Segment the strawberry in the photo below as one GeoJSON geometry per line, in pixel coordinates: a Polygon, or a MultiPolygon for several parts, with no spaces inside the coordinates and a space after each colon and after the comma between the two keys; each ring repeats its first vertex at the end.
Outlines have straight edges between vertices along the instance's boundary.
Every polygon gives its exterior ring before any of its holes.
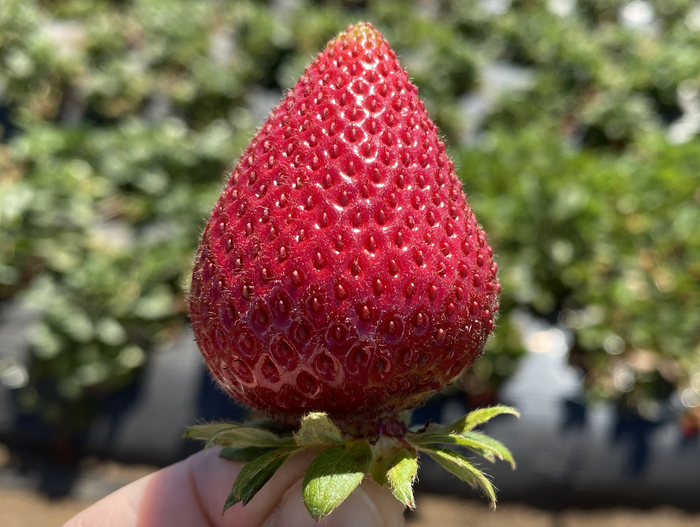
{"type": "Polygon", "coordinates": [[[205,361],[223,388],[235,398],[283,422],[292,423],[309,411],[322,411],[340,423],[378,423],[420,403],[452,381],[480,355],[494,323],[500,289],[490,247],[469,206],[451,160],[411,81],[382,35],[369,24],[357,24],[329,43],[259,130],[237,164],[206,225],[195,262],[190,299],[192,326],[205,361]]]}
{"type": "Polygon", "coordinates": [[[505,405],[477,410],[447,426],[431,425],[410,432],[398,415],[451,382],[479,356],[493,327],[500,289],[490,247],[467,202],[443,143],[410,81],[383,37],[369,24],[357,24],[329,43],[259,130],[238,162],[205,228],[195,261],[190,298],[192,325],[197,342],[211,372],[232,396],[280,422],[205,423],[189,428],[185,436],[224,446],[222,458],[248,462],[237,477],[223,511],[240,502],[246,504],[294,451],[311,448],[321,451],[305,472],[302,495],[307,508],[316,520],[328,514],[368,475],[387,488],[406,506],[412,507],[418,450],[467,482],[481,487],[495,504],[495,492],[488,478],[448,445],[463,445],[489,460],[502,459],[514,463],[508,448],[472,429],[499,414],[518,414],[505,405]]]}

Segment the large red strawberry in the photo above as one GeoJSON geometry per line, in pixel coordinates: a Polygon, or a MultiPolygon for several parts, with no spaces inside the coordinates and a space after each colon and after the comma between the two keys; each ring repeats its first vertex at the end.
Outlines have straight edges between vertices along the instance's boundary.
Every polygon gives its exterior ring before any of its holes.
{"type": "Polygon", "coordinates": [[[417,406],[432,393],[450,383],[479,356],[493,327],[500,289],[490,247],[468,204],[450,158],[412,83],[380,33],[369,24],[357,24],[329,43],[259,130],[240,159],[207,224],[196,257],[190,297],[192,325],[199,346],[212,373],[231,396],[287,424],[297,424],[309,412],[324,412],[345,431],[363,429],[401,436],[406,427],[389,430],[386,424],[397,422],[399,411],[417,406]]]}
{"type": "Polygon", "coordinates": [[[492,252],[467,202],[452,163],[408,76],[379,32],[368,24],[359,24],[330,42],[260,129],[240,159],[207,224],[196,260],[192,284],[191,313],[195,337],[210,369],[225,389],[236,399],[285,421],[296,421],[309,410],[324,411],[337,420],[381,418],[415,406],[453,380],[478,357],[493,326],[499,288],[492,252]]]}

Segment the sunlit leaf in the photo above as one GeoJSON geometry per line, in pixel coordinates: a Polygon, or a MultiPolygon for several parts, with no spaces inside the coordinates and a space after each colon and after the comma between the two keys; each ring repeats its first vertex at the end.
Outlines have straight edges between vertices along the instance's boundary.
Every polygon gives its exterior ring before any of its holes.
{"type": "Polygon", "coordinates": [[[443,431],[448,433],[462,434],[484,424],[494,417],[505,414],[513,415],[519,418],[520,414],[516,409],[508,406],[498,405],[480,409],[471,412],[465,416],[463,416],[451,424],[444,427],[443,431]]]}
{"type": "Polygon", "coordinates": [[[302,490],[304,502],[311,516],[317,520],[325,516],[343,502],[361,482],[370,467],[372,460],[372,451],[368,444],[363,441],[341,447],[333,447],[323,451],[312,461],[307,470],[303,481],[302,490]]]}
{"type": "Polygon", "coordinates": [[[413,493],[413,484],[415,480],[418,468],[416,452],[403,448],[398,448],[382,454],[375,459],[370,469],[370,473],[375,482],[391,489],[396,498],[409,508],[415,508],[415,503],[413,493]]]}
{"type": "Polygon", "coordinates": [[[443,467],[453,474],[469,484],[473,487],[481,487],[491,502],[491,508],[496,508],[496,500],[495,489],[485,474],[472,465],[471,462],[459,454],[451,450],[429,445],[423,445],[419,448],[427,454],[443,467]]]}

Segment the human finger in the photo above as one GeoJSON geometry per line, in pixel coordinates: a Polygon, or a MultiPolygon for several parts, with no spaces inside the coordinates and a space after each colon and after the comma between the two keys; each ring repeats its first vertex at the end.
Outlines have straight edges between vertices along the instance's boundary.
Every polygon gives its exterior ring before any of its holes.
{"type": "MultiPolygon", "coordinates": [[[[222,517],[221,510],[233,483],[243,465],[222,459],[218,456],[219,448],[213,448],[194,455],[181,462],[161,470],[123,488],[93,505],[68,522],[64,527],[155,527],[177,525],[184,527],[206,526],[271,527],[317,525],[305,509],[301,495],[301,484],[305,470],[314,456],[314,452],[302,452],[290,457],[282,467],[245,507],[240,503],[231,508],[222,517]]],[[[324,522],[328,527],[373,526],[391,527],[403,525],[402,506],[388,491],[367,480],[340,506],[324,522]]]]}

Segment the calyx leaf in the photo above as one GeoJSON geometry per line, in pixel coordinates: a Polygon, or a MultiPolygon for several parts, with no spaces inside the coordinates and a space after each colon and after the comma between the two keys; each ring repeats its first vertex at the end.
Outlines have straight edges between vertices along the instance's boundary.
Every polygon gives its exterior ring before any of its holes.
{"type": "Polygon", "coordinates": [[[448,433],[463,434],[479,426],[484,424],[494,417],[503,414],[508,414],[520,417],[519,413],[515,408],[503,405],[497,405],[492,407],[483,408],[473,411],[450,424],[442,428],[442,433],[448,433]]]}
{"type": "Polygon", "coordinates": [[[206,440],[206,447],[217,445],[234,448],[244,448],[252,446],[259,447],[278,447],[285,441],[272,432],[266,430],[243,425],[236,423],[217,423],[215,424],[204,424],[191,427],[186,431],[184,437],[188,438],[201,439],[206,440]]]}
{"type": "Polygon", "coordinates": [[[313,518],[318,520],[328,514],[347,498],[360,483],[369,469],[372,461],[372,449],[366,441],[358,441],[341,447],[332,447],[323,451],[312,461],[307,470],[302,485],[302,493],[305,505],[313,518]]]}
{"type": "Polygon", "coordinates": [[[473,487],[481,487],[491,501],[491,508],[495,510],[496,504],[496,500],[495,489],[486,475],[475,467],[465,458],[456,452],[445,448],[437,447],[433,445],[424,445],[419,448],[451,473],[468,483],[473,487]]]}
{"type": "Polygon", "coordinates": [[[410,508],[415,508],[415,504],[413,492],[413,484],[417,474],[417,454],[415,450],[410,450],[406,448],[399,448],[387,453],[380,454],[374,461],[370,469],[370,473],[375,482],[391,489],[395,497],[405,505],[410,508]]]}
{"type": "Polygon", "coordinates": [[[256,458],[245,465],[234,482],[232,490],[223,508],[222,514],[231,506],[241,501],[245,506],[255,495],[269,480],[282,465],[291,453],[292,448],[288,447],[284,447],[272,450],[256,458]]]}
{"type": "Polygon", "coordinates": [[[493,463],[496,457],[501,460],[504,460],[510,463],[512,468],[515,469],[515,462],[510,451],[500,442],[486,435],[476,432],[466,432],[462,434],[427,434],[416,438],[413,442],[417,445],[438,444],[451,444],[464,446],[474,451],[493,463]]]}
{"type": "Polygon", "coordinates": [[[508,462],[513,470],[516,468],[516,463],[509,449],[499,441],[479,432],[467,432],[461,436],[464,441],[470,442],[467,446],[475,451],[478,448],[491,452],[501,460],[508,462]]]}
{"type": "Polygon", "coordinates": [[[325,413],[319,412],[315,412],[307,415],[302,419],[302,423],[299,431],[294,434],[294,439],[298,446],[331,445],[339,444],[343,442],[343,435],[339,428],[331,421],[325,413]]]}
{"type": "Polygon", "coordinates": [[[234,426],[242,426],[238,423],[226,422],[220,422],[216,423],[206,423],[192,426],[187,429],[183,437],[188,438],[207,440],[213,435],[221,431],[226,430],[234,426]]]}

